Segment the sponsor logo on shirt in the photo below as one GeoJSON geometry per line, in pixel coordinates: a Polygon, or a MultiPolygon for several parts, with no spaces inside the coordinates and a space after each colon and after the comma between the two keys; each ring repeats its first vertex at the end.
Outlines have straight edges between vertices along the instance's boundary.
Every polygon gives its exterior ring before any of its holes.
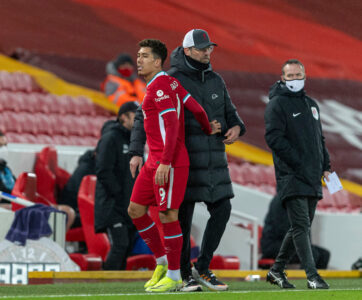
{"type": "Polygon", "coordinates": [[[170,85],[171,89],[174,90],[178,87],[178,83],[175,81],[173,81],[170,85]]]}
{"type": "Polygon", "coordinates": [[[164,95],[164,92],[162,90],[158,90],[156,93],[158,97],[160,97],[164,95]]]}
{"type": "Polygon", "coordinates": [[[158,98],[155,98],[155,101],[158,102],[162,101],[162,100],[170,98],[170,96],[168,95],[164,95],[158,98]]]}

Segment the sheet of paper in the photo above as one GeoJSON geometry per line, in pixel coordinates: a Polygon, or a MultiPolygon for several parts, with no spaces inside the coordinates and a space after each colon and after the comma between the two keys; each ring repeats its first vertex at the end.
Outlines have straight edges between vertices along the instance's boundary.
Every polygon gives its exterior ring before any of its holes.
{"type": "Polygon", "coordinates": [[[335,171],[328,176],[329,181],[327,181],[324,177],[324,182],[325,182],[330,193],[331,194],[333,194],[343,189],[343,187],[335,171]]]}

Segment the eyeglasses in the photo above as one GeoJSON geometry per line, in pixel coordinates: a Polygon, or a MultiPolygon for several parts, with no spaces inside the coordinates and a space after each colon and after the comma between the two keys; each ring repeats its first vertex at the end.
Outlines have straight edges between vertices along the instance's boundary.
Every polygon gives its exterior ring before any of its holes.
{"type": "Polygon", "coordinates": [[[209,52],[211,53],[214,49],[214,45],[210,45],[210,46],[200,49],[194,47],[190,47],[193,49],[198,52],[209,52]]]}

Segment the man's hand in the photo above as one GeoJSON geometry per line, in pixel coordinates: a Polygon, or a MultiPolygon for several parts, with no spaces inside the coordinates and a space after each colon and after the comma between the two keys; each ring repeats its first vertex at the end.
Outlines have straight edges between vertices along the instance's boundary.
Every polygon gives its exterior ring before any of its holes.
{"type": "Polygon", "coordinates": [[[218,133],[222,132],[221,131],[221,123],[220,123],[216,120],[212,120],[214,121],[210,122],[211,132],[210,134],[212,135],[218,133]]]}
{"type": "Polygon", "coordinates": [[[234,143],[239,136],[240,132],[241,129],[239,125],[236,125],[228,130],[225,135],[226,139],[222,141],[228,145],[234,143]]]}
{"type": "Polygon", "coordinates": [[[329,181],[329,175],[332,174],[328,171],[324,171],[323,174],[323,176],[328,183],[329,181]]]}
{"type": "Polygon", "coordinates": [[[135,178],[136,172],[136,170],[140,171],[143,164],[143,158],[139,156],[133,156],[130,161],[130,169],[132,177],[135,178]]]}
{"type": "Polygon", "coordinates": [[[169,169],[170,171],[170,165],[168,165],[160,164],[157,169],[155,175],[155,184],[161,186],[167,183],[168,183],[169,169]]]}

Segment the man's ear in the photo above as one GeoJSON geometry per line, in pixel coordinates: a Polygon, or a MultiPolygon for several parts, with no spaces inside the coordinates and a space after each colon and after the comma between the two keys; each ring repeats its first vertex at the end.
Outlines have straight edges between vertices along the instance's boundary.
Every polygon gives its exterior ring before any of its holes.
{"type": "Polygon", "coordinates": [[[285,82],[285,80],[282,74],[281,77],[281,81],[284,82],[285,82]]]}
{"type": "Polygon", "coordinates": [[[183,47],[184,53],[186,56],[190,56],[191,54],[190,53],[190,49],[188,48],[184,48],[183,47]]]}
{"type": "Polygon", "coordinates": [[[162,69],[162,62],[161,58],[156,58],[155,61],[155,66],[159,68],[160,66],[162,69]]]}

